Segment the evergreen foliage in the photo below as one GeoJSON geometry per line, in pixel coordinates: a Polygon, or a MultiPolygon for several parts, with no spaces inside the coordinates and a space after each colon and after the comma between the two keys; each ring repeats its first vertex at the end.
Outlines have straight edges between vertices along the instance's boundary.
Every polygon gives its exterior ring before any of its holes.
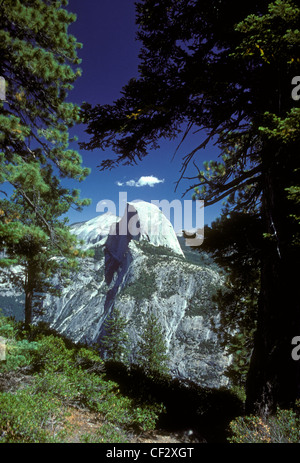
{"type": "Polygon", "coordinates": [[[260,253],[262,237],[262,225],[258,214],[253,214],[229,212],[224,209],[222,216],[205,229],[205,240],[199,252],[208,251],[219,266],[224,269],[225,281],[223,287],[219,289],[214,297],[220,316],[220,327],[215,328],[222,345],[234,359],[226,371],[233,385],[244,389],[254,343],[254,333],[256,328],[258,300],[260,288],[260,253]]]}
{"type": "Polygon", "coordinates": [[[60,217],[72,207],[80,209],[90,201],[81,198],[79,190],[61,186],[61,178],[84,181],[90,170],[83,167],[81,157],[78,152],[70,148],[69,129],[80,121],[79,107],[67,101],[69,91],[80,73],[77,49],[82,46],[68,32],[68,25],[76,20],[76,16],[65,9],[67,1],[48,2],[39,0],[22,1],[18,0],[9,0],[0,3],[0,75],[6,79],[6,101],[0,101],[1,110],[0,123],[0,183],[11,186],[1,191],[0,208],[0,246],[5,253],[0,262],[2,267],[21,264],[25,273],[18,281],[25,291],[25,322],[28,327],[31,322],[35,295],[51,288],[49,277],[59,271],[59,279],[62,285],[68,270],[75,268],[78,254],[75,238],[71,236],[64,221],[60,217]],[[66,258],[63,264],[61,258],[66,258]]]}
{"type": "Polygon", "coordinates": [[[148,314],[144,324],[142,336],[138,344],[137,359],[137,363],[149,376],[154,375],[163,375],[168,373],[168,368],[167,363],[168,359],[165,339],[158,318],[153,313],[148,314]]]}
{"type": "Polygon", "coordinates": [[[287,410],[277,409],[276,413],[271,417],[264,420],[260,417],[251,415],[252,416],[239,417],[230,423],[230,436],[228,440],[231,443],[261,443],[265,444],[269,443],[274,444],[282,443],[286,444],[291,443],[298,444],[300,439],[299,401],[294,409],[287,410]]]}
{"type": "Polygon", "coordinates": [[[125,318],[121,315],[121,311],[116,307],[114,307],[110,316],[104,324],[105,335],[101,338],[100,345],[104,352],[108,360],[114,360],[112,361],[127,363],[128,359],[129,351],[129,344],[128,335],[126,329],[128,323],[125,318]]]}

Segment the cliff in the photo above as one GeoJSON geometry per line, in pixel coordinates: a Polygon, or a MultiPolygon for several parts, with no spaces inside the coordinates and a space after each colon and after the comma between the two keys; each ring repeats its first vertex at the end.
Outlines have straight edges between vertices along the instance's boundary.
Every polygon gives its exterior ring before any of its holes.
{"type": "Polygon", "coordinates": [[[230,360],[224,351],[219,346],[216,334],[211,329],[211,319],[218,327],[218,314],[211,295],[223,282],[217,267],[202,261],[198,253],[188,250],[183,251],[171,224],[156,207],[148,203],[129,203],[122,218],[104,214],[88,222],[74,225],[71,231],[86,242],[83,246],[95,248],[95,257],[85,260],[82,265],[80,272],[73,276],[72,284],[63,290],[62,298],[55,298],[48,295],[45,300],[43,320],[47,321],[55,329],[77,342],[98,343],[104,331],[103,325],[115,305],[119,308],[122,314],[128,321],[128,333],[131,344],[131,359],[134,360],[137,347],[147,313],[152,312],[158,317],[165,337],[170,360],[169,365],[170,373],[175,377],[194,381],[202,386],[217,387],[226,385],[227,380],[223,373],[230,360]]]}

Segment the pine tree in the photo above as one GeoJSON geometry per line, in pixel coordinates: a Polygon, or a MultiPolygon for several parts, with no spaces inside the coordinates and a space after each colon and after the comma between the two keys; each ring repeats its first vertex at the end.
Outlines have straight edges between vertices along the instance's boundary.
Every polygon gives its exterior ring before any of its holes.
{"type": "Polygon", "coordinates": [[[44,284],[49,283],[49,277],[59,271],[61,275],[65,273],[67,265],[64,257],[71,259],[69,267],[75,264],[75,258],[79,253],[74,239],[69,232],[65,221],[59,218],[73,206],[79,210],[90,201],[81,198],[78,189],[64,188],[61,184],[62,177],[76,181],[83,181],[89,173],[89,169],[83,168],[80,154],[69,147],[71,140],[69,136],[69,129],[80,121],[79,107],[67,101],[68,92],[81,72],[78,66],[80,62],[77,56],[77,49],[81,46],[72,35],[68,34],[68,26],[77,18],[64,8],[68,2],[64,0],[58,1],[28,0],[8,0],[0,3],[0,74],[6,81],[5,101],[0,101],[0,182],[3,186],[1,193],[3,197],[0,204],[0,231],[1,249],[6,251],[0,263],[6,269],[12,264],[21,263],[26,272],[22,283],[26,298],[25,318],[27,326],[31,321],[34,293],[39,292],[44,284]]]}
{"type": "MultiPolygon", "coordinates": [[[[89,256],[90,252],[82,252],[78,246],[78,242],[74,235],[70,234],[65,222],[58,219],[64,207],[68,209],[68,203],[66,204],[61,200],[60,189],[56,188],[40,196],[39,201],[40,207],[43,212],[43,219],[47,224],[46,228],[31,208],[16,191],[13,196],[14,201],[0,200],[0,246],[5,249],[5,253],[1,260],[2,271],[1,276],[2,280],[9,281],[11,285],[24,291],[25,297],[25,328],[29,328],[32,321],[34,307],[38,309],[46,293],[50,293],[59,296],[63,287],[69,282],[70,273],[76,271],[79,267],[78,258],[89,256]],[[11,270],[12,265],[19,270],[11,270]],[[4,228],[4,238],[2,233],[4,228]]],[[[31,195],[27,190],[28,199],[31,195]]]]}
{"type": "Polygon", "coordinates": [[[207,251],[213,259],[224,271],[224,283],[214,296],[214,302],[218,305],[219,318],[218,325],[213,327],[222,345],[233,358],[225,373],[230,379],[232,385],[245,388],[251,355],[253,348],[254,336],[257,320],[257,311],[260,288],[260,253],[262,237],[261,231],[262,225],[258,214],[228,212],[225,207],[221,217],[215,220],[210,226],[205,226],[205,240],[199,251],[207,251]]]}
{"type": "Polygon", "coordinates": [[[140,341],[138,342],[137,359],[137,364],[150,376],[158,374],[163,375],[168,373],[168,366],[167,364],[168,360],[166,343],[159,320],[154,314],[151,313],[147,316],[140,341]]]}
{"type": "Polygon", "coordinates": [[[129,351],[129,343],[128,334],[126,330],[128,323],[126,319],[122,315],[120,309],[114,307],[110,316],[104,324],[105,335],[102,338],[100,344],[104,352],[106,357],[110,360],[118,362],[127,363],[128,359],[129,351]]]}

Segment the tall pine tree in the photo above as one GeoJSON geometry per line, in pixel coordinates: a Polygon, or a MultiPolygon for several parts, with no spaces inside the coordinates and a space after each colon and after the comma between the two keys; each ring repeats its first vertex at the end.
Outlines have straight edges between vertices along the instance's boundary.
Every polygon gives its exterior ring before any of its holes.
{"type": "Polygon", "coordinates": [[[69,129],[80,121],[79,107],[67,101],[68,94],[80,73],[77,49],[81,46],[72,35],[68,34],[68,26],[76,19],[75,15],[68,12],[65,8],[67,1],[19,0],[7,0],[0,3],[0,74],[6,81],[5,101],[0,101],[0,181],[3,185],[0,203],[0,236],[1,248],[6,252],[0,262],[1,266],[8,267],[12,264],[20,263],[25,271],[25,276],[22,283],[26,298],[25,317],[26,325],[31,324],[34,293],[38,293],[50,282],[49,277],[59,271],[61,275],[65,274],[66,262],[62,258],[70,258],[69,269],[75,264],[75,259],[79,252],[76,247],[76,242],[67,229],[66,222],[59,218],[72,207],[80,209],[90,201],[81,199],[78,189],[64,188],[61,184],[61,179],[66,178],[78,181],[84,181],[90,170],[83,167],[81,157],[78,152],[70,148],[69,129]]]}
{"type": "Polygon", "coordinates": [[[154,376],[158,374],[168,374],[168,367],[167,363],[168,361],[167,348],[165,340],[159,320],[154,314],[151,313],[147,315],[140,341],[138,342],[137,363],[146,372],[148,376],[154,376]]]}
{"type": "Polygon", "coordinates": [[[116,307],[114,307],[111,314],[104,324],[105,333],[100,342],[100,346],[101,346],[104,352],[107,359],[119,362],[127,363],[130,348],[128,334],[126,329],[128,322],[122,315],[120,310],[116,307]]]}

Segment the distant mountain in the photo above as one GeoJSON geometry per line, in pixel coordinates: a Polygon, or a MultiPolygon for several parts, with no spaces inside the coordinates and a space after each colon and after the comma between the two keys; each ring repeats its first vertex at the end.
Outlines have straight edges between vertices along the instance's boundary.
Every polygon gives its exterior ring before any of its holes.
{"type": "Polygon", "coordinates": [[[203,386],[212,387],[219,387],[227,384],[227,380],[223,373],[230,359],[219,345],[217,337],[211,328],[211,318],[218,327],[219,317],[212,295],[222,284],[222,276],[217,267],[207,256],[187,247],[184,238],[177,237],[171,224],[156,206],[144,202],[128,203],[123,217],[119,218],[110,214],[104,214],[86,222],[73,225],[71,229],[79,238],[84,240],[83,246],[95,248],[95,257],[83,261],[80,272],[72,277],[72,283],[63,290],[62,297],[56,298],[49,295],[45,298],[43,320],[48,322],[55,329],[77,342],[98,343],[104,333],[104,323],[110,315],[114,307],[118,307],[123,315],[128,321],[128,333],[131,344],[131,360],[134,361],[137,351],[137,346],[148,313],[154,313],[159,319],[165,338],[170,359],[169,370],[174,377],[192,380],[203,386]]]}
{"type": "Polygon", "coordinates": [[[121,241],[125,242],[132,239],[139,241],[145,240],[156,246],[165,246],[171,249],[176,253],[183,255],[183,253],[172,225],[159,208],[153,204],[143,201],[135,201],[133,202],[128,202],[124,214],[122,218],[116,216],[109,212],[98,216],[88,221],[74,224],[70,227],[72,232],[80,239],[84,241],[84,248],[102,245],[106,242],[108,235],[110,235],[110,248],[112,253],[113,242],[119,246],[121,241]]]}

